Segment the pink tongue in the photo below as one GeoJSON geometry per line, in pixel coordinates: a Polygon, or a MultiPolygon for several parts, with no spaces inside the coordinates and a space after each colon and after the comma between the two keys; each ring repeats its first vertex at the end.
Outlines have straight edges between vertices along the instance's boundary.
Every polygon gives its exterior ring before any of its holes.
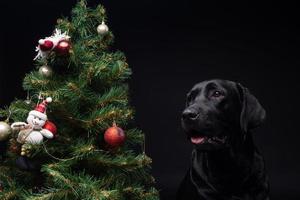
{"type": "Polygon", "coordinates": [[[204,142],[205,138],[206,137],[191,137],[191,142],[195,144],[200,144],[204,142]]]}

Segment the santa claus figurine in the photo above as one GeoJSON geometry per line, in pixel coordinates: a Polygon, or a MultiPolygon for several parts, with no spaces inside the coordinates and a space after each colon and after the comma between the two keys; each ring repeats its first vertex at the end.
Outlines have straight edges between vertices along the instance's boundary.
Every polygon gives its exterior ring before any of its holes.
{"type": "Polygon", "coordinates": [[[11,128],[16,131],[19,131],[17,141],[22,144],[28,143],[31,144],[41,144],[43,141],[44,137],[51,139],[55,136],[56,132],[56,128],[54,124],[48,121],[46,113],[46,110],[48,103],[52,102],[52,98],[48,96],[48,98],[38,105],[36,106],[35,110],[30,111],[27,118],[27,123],[23,122],[16,122],[11,125],[11,128]]]}

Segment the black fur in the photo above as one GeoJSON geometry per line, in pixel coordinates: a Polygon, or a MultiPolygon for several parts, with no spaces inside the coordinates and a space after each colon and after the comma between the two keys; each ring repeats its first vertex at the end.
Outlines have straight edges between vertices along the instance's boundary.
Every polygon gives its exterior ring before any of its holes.
{"type": "Polygon", "coordinates": [[[269,185],[265,170],[265,166],[263,157],[258,151],[254,144],[250,131],[262,124],[265,118],[265,111],[256,98],[250,93],[248,89],[237,83],[225,80],[210,80],[196,84],[188,94],[187,99],[187,104],[182,116],[182,126],[189,139],[194,138],[204,138],[199,144],[199,140],[193,140],[195,147],[192,154],[191,165],[177,193],[177,200],[269,200],[269,185]]]}

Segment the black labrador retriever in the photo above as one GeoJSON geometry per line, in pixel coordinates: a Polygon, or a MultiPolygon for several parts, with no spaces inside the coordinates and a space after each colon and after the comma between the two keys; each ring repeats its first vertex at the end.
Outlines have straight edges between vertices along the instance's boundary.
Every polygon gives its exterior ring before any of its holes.
{"type": "Polygon", "coordinates": [[[248,89],[237,83],[225,80],[210,80],[196,84],[187,95],[187,100],[186,107],[182,114],[182,126],[188,137],[195,146],[192,155],[190,168],[181,184],[177,194],[177,200],[269,200],[269,186],[263,157],[259,152],[254,144],[251,130],[261,125],[266,116],[265,111],[256,98],[250,93],[248,89]]]}

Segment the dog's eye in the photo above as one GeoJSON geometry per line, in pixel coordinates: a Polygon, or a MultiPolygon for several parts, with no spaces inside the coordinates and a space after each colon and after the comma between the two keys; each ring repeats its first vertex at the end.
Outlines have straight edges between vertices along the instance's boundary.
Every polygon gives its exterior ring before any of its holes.
{"type": "Polygon", "coordinates": [[[218,98],[218,97],[222,96],[222,93],[219,91],[214,91],[212,95],[212,97],[218,98]]]}

